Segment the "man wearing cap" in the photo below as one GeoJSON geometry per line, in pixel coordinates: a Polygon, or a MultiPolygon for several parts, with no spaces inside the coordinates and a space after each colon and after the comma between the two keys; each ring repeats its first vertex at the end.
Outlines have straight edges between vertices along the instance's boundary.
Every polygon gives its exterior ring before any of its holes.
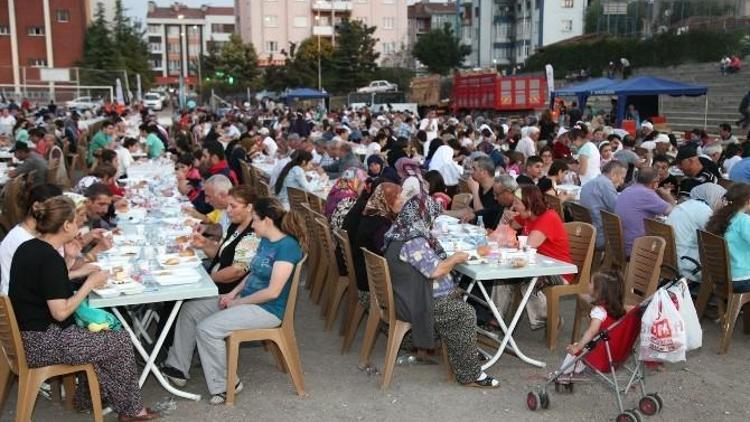
{"type": "Polygon", "coordinates": [[[571,158],[572,154],[570,149],[568,145],[570,141],[569,140],[568,130],[564,127],[561,127],[558,131],[556,139],[553,144],[553,155],[554,159],[564,159],[571,158]]]}
{"type": "Polygon", "coordinates": [[[719,140],[722,146],[725,146],[729,144],[735,144],[739,143],[736,137],[732,133],[732,128],[730,124],[726,123],[723,123],[719,125],[720,132],[719,130],[719,140]]]}
{"type": "Polygon", "coordinates": [[[694,187],[706,183],[717,183],[721,176],[717,165],[707,158],[698,156],[697,150],[697,146],[693,144],[689,144],[681,147],[678,152],[675,162],[684,174],[685,178],[680,182],[679,191],[680,197],[687,198],[694,187]]]}
{"type": "Polygon", "coordinates": [[[14,153],[15,158],[22,162],[14,169],[10,170],[8,174],[11,178],[29,173],[36,170],[32,181],[32,185],[35,186],[45,183],[47,179],[48,165],[44,158],[35,151],[30,150],[29,146],[26,143],[18,141],[10,151],[14,153]]]}

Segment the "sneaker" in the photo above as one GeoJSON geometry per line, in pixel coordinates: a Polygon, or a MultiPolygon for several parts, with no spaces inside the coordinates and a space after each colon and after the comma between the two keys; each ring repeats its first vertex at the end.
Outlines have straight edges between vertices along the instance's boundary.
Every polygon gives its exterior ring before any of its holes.
{"type": "Polygon", "coordinates": [[[178,387],[184,387],[187,383],[187,378],[184,373],[177,369],[170,366],[161,366],[161,373],[173,384],[178,387]]]}
{"type": "MultiPolygon", "coordinates": [[[[213,395],[209,401],[210,405],[219,405],[225,403],[226,399],[226,392],[225,392],[213,395]]],[[[244,387],[241,381],[238,381],[235,388],[235,394],[237,394],[242,391],[244,387]]]]}
{"type": "Polygon", "coordinates": [[[477,380],[469,384],[464,385],[470,387],[483,388],[498,388],[500,385],[499,381],[493,377],[487,376],[481,380],[477,380]]]}

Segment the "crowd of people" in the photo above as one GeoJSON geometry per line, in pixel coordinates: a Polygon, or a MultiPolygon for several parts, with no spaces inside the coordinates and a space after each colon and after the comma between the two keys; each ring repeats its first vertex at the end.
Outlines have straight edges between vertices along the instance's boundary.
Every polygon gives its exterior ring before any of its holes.
{"type": "MultiPolygon", "coordinates": [[[[444,214],[485,228],[491,238],[527,236],[527,246],[559,261],[572,262],[563,216],[549,206],[552,195],[562,202],[576,201],[589,209],[597,232],[597,249],[604,243],[600,210],[616,213],[623,222],[625,253],[629,255],[634,239],[644,234],[643,218],[662,217],[674,227],[680,272],[696,285],[701,282],[696,229],[705,229],[727,238],[736,291],[750,291],[747,246],[750,229],[750,144],[737,142],[730,125],[722,125],[716,138],[698,128],[680,139],[644,120],[635,134],[606,126],[603,119],[577,112],[557,122],[548,110],[521,120],[442,115],[430,110],[422,119],[407,112],[338,111],[321,115],[314,109],[262,108],[232,111],[220,118],[201,108],[180,113],[169,131],[146,112],[126,111],[105,115],[88,137],[75,112],[65,117],[49,113],[35,119],[18,110],[2,110],[3,118],[12,117],[18,122],[0,142],[11,145],[18,164],[10,171],[13,178],[34,172],[23,218],[5,237],[0,245],[1,287],[13,303],[30,365],[94,363],[106,399],[123,421],[152,419],[159,415],[143,406],[132,347],[123,331],[96,335],[76,325],[72,316],[88,294],[108,278],[96,265],[96,254],[112,247],[111,232],[117,230],[117,212],[127,207],[130,193],[119,183],[137,159],[171,158],[179,192],[191,202],[190,215],[200,221],[190,242],[208,257],[205,267],[221,296],[187,302],[180,311],[174,332],[166,341],[161,371],[178,387],[189,382],[192,357],[197,349],[213,405],[225,402],[227,361],[224,339],[234,329],[277,327],[283,318],[292,274],[308,248],[306,231],[290,208],[289,187],[311,192],[316,178],[333,181],[324,209],[332,230],[345,229],[352,247],[359,299],[365,305],[369,300],[365,253],[383,255],[389,263],[398,317],[412,324],[412,348],[433,349],[437,336],[445,345],[458,383],[492,389],[500,383],[482,370],[476,335],[476,324],[498,328],[493,316],[462,301],[457,289],[464,280],[452,269],[470,259],[466,252],[447,253],[431,230],[437,217],[444,214]],[[242,162],[274,162],[269,179],[271,197],[259,197],[243,178],[242,162]],[[68,151],[85,158],[86,170],[72,184],[67,172],[50,174],[48,169],[70,166],[68,151]],[[452,206],[460,192],[471,195],[463,208],[452,206]]],[[[606,300],[591,316],[599,321],[622,315],[620,278],[610,273],[595,276],[595,296],[606,300]]],[[[540,329],[548,323],[544,287],[572,282],[571,275],[545,277],[526,305],[531,329],[540,329]]],[[[517,283],[494,286],[491,297],[502,314],[510,306],[517,283]]],[[[86,408],[85,383],[81,383],[78,404],[86,408]]]]}

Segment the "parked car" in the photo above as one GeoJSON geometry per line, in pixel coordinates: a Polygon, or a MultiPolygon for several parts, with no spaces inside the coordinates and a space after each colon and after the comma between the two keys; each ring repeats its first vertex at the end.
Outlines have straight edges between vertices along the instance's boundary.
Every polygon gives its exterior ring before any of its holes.
{"type": "Polygon", "coordinates": [[[144,95],[143,102],[144,106],[155,111],[159,111],[163,109],[163,101],[162,96],[158,93],[153,92],[149,92],[144,95]]]}
{"type": "Polygon", "coordinates": [[[101,99],[94,99],[89,96],[82,96],[74,99],[65,103],[66,107],[70,110],[84,111],[87,110],[93,110],[95,111],[102,107],[103,103],[101,99]]]}
{"type": "Polygon", "coordinates": [[[383,92],[398,91],[398,86],[389,82],[385,80],[377,80],[371,82],[368,86],[364,87],[358,89],[357,92],[364,93],[383,92]]]}

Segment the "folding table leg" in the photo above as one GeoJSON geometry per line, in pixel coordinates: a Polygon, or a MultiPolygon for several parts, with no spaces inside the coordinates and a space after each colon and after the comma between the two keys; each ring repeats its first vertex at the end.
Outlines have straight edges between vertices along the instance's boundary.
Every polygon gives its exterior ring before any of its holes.
{"type": "Polygon", "coordinates": [[[170,314],[167,320],[164,328],[158,338],[150,356],[149,355],[132,329],[116,307],[111,308],[112,311],[122,324],[130,336],[133,344],[138,352],[146,362],[146,364],[141,374],[139,381],[139,386],[143,386],[147,377],[149,372],[153,373],[159,383],[169,392],[179,397],[185,398],[190,400],[199,401],[201,397],[200,395],[186,392],[178,389],[169,384],[163,376],[158,368],[154,363],[157,356],[169,331],[175,320],[183,301],[175,301],[175,305],[170,314]]]}

